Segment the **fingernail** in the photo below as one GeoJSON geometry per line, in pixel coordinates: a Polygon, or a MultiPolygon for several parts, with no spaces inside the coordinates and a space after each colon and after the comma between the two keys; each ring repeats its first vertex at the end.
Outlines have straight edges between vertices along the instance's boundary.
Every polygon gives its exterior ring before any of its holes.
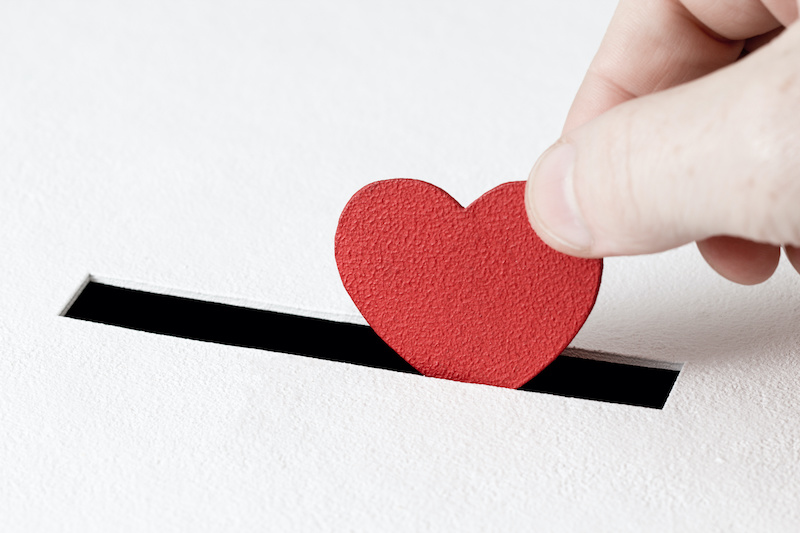
{"type": "Polygon", "coordinates": [[[530,176],[527,193],[527,204],[530,216],[536,219],[540,229],[544,231],[555,240],[578,251],[588,250],[593,243],[593,239],[587,228],[577,202],[573,181],[573,173],[576,155],[576,151],[573,145],[560,140],[547,150],[535,164],[530,176]]]}

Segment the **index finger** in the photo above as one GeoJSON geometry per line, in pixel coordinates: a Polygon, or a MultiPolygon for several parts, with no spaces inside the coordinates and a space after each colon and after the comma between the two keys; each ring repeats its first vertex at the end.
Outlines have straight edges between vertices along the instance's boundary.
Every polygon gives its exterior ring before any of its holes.
{"type": "Polygon", "coordinates": [[[797,18],[797,0],[721,0],[621,0],[599,49],[581,85],[568,115],[564,128],[565,133],[596,117],[612,107],[631,99],[675,86],[702,76],[736,61],[743,51],[746,39],[763,34],[789,24],[797,18]]]}

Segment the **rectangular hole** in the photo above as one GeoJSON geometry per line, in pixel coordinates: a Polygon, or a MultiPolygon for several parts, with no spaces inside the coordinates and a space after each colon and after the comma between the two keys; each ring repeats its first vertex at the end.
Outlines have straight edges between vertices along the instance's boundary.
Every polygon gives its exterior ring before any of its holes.
{"type": "MultiPolygon", "coordinates": [[[[221,344],[260,349],[415,374],[419,373],[395,352],[368,326],[176,296],[120,287],[98,282],[89,278],[63,314],[67,317],[147,332],[221,344]]],[[[679,374],[680,366],[585,350],[567,349],[543,371],[523,386],[520,390],[662,409],[679,374]]]]}

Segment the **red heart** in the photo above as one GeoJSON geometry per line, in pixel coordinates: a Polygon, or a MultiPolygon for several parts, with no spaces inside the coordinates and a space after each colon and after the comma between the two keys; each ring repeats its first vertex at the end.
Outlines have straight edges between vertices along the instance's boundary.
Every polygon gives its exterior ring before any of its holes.
{"type": "Polygon", "coordinates": [[[524,205],[524,181],[499,185],[464,209],[448,193],[426,182],[405,179],[375,182],[358,191],[344,208],[336,233],[335,252],[337,265],[346,290],[374,331],[412,366],[427,376],[513,388],[523,385],[555,359],[571,341],[585,321],[596,300],[602,269],[602,260],[576,258],[557,252],[541,241],[528,223],[524,205]]]}

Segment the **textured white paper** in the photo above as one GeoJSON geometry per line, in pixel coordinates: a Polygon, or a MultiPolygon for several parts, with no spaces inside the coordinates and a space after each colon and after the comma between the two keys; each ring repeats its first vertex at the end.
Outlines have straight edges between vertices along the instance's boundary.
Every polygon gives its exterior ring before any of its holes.
{"type": "Polygon", "coordinates": [[[359,319],[339,280],[332,253],[337,217],[349,197],[367,182],[390,177],[414,177],[438,184],[466,204],[500,182],[525,179],[537,155],[553,141],[615,6],[608,0],[498,2],[484,1],[75,2],[4,2],[0,7],[0,229],[0,528],[4,531],[706,531],[795,531],[800,520],[800,326],[800,278],[784,263],[774,279],[756,288],[738,287],[715,276],[691,247],[651,257],[609,259],[597,306],[574,346],[686,364],[663,411],[456,383],[286,355],[170,338],[59,317],[87,274],[256,306],[359,319]]]}

